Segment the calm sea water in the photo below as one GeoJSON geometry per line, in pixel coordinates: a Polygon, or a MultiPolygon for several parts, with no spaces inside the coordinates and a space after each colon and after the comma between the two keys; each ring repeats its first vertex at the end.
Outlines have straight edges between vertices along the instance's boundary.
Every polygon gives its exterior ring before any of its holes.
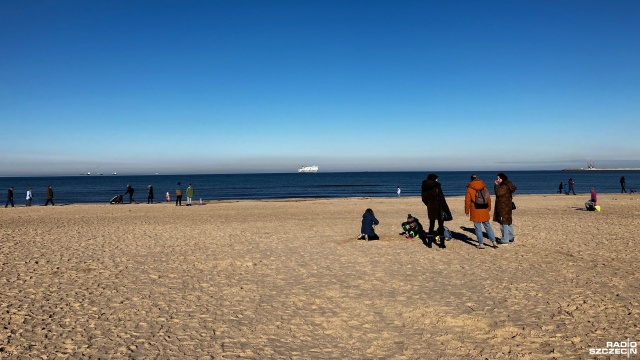
{"type": "MultiPolygon", "coordinates": [[[[175,199],[175,187],[179,180],[185,188],[191,182],[195,190],[194,199],[213,200],[238,199],[330,198],[353,197],[387,197],[396,196],[396,188],[401,187],[401,196],[419,196],[421,183],[426,178],[427,172],[384,172],[320,173],[244,174],[120,176],[121,175],[49,177],[0,177],[0,190],[14,186],[14,203],[23,205],[27,188],[33,188],[34,204],[45,204],[47,185],[52,185],[55,195],[54,199],[57,204],[84,203],[106,203],[115,195],[124,193],[127,183],[135,189],[134,199],[140,202],[146,201],[148,184],[154,185],[155,201],[164,201],[167,190],[171,195],[171,200],[175,199]]],[[[626,177],[627,189],[640,189],[640,171],[515,171],[506,173],[518,187],[516,194],[555,194],[560,182],[565,182],[571,177],[576,183],[576,192],[587,193],[592,186],[600,193],[620,193],[619,179],[622,175],[626,177]]],[[[464,195],[471,172],[438,172],[439,178],[446,196],[464,195]]],[[[480,178],[486,182],[493,194],[492,184],[497,172],[478,172],[480,178]]],[[[6,197],[0,197],[2,201],[6,201],[6,197]]]]}

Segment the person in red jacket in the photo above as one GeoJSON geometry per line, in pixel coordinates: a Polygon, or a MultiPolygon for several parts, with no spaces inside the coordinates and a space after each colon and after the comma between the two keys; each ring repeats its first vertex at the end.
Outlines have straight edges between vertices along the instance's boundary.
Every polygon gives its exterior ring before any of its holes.
{"type": "Polygon", "coordinates": [[[484,181],[480,180],[476,174],[471,174],[471,180],[467,185],[465,197],[465,214],[469,216],[474,225],[475,232],[478,242],[477,249],[484,249],[483,242],[483,233],[482,228],[483,226],[494,249],[498,247],[497,246],[494,232],[490,224],[491,198],[490,196],[486,196],[486,203],[476,203],[476,196],[477,192],[485,190],[487,195],[489,194],[484,181]]]}

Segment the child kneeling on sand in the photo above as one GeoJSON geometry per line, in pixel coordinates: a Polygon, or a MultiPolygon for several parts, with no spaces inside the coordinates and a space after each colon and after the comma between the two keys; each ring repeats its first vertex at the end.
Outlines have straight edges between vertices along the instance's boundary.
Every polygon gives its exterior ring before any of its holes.
{"type": "Polygon", "coordinates": [[[356,240],[379,240],[379,236],[374,232],[374,227],[379,224],[378,218],[376,218],[372,209],[368,208],[364,213],[362,217],[361,233],[356,240]]]}
{"type": "Polygon", "coordinates": [[[423,227],[417,218],[414,217],[410,214],[408,214],[407,221],[401,224],[403,231],[400,235],[405,235],[406,239],[413,240],[413,238],[423,238],[425,234],[423,227]]]}

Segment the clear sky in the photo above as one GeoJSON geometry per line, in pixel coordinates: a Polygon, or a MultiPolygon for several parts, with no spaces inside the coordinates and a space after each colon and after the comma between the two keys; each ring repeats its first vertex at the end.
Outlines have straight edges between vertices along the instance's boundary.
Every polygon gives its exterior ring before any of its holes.
{"type": "Polygon", "coordinates": [[[73,174],[85,172],[136,174],[290,172],[303,165],[318,165],[321,171],[531,170],[583,166],[591,159],[598,166],[640,166],[640,1],[591,0],[505,0],[377,1],[373,0],[81,1],[3,0],[0,9],[0,176],[73,174]]]}

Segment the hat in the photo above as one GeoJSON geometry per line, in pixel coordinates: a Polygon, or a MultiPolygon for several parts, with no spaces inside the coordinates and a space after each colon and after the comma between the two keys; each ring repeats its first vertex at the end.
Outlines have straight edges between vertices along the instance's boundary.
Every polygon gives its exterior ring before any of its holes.
{"type": "Polygon", "coordinates": [[[478,179],[478,175],[476,174],[472,174],[470,178],[471,180],[472,181],[478,179]]]}

